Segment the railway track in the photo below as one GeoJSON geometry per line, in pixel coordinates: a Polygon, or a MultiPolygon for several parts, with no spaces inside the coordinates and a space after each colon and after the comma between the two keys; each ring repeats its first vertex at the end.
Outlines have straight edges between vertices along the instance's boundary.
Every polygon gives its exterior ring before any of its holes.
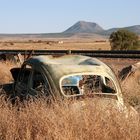
{"type": "Polygon", "coordinates": [[[0,55],[16,55],[20,53],[20,54],[25,55],[31,55],[29,54],[36,55],[55,55],[57,56],[61,55],[72,54],[77,55],[75,54],[89,56],[93,57],[110,58],[127,58],[136,59],[140,59],[140,50],[136,51],[135,50],[123,51],[117,51],[101,50],[0,50],[0,55]]]}

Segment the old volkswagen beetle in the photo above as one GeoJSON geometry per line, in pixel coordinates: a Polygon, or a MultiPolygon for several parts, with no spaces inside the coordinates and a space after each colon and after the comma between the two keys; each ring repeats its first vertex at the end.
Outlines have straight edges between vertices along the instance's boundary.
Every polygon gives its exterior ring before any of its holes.
{"type": "Polygon", "coordinates": [[[120,86],[118,81],[113,71],[105,64],[99,60],[98,59],[85,56],[77,55],[67,55],[58,57],[48,56],[35,56],[31,58],[24,62],[21,68],[12,68],[11,72],[15,81],[14,88],[14,92],[15,96],[17,96],[21,99],[23,99],[29,96],[35,96],[39,94],[43,94],[47,96],[51,96],[56,98],[60,97],[61,98],[69,98],[74,97],[78,98],[86,96],[90,97],[97,96],[104,97],[109,99],[110,98],[117,100],[119,103],[123,104],[123,100],[120,86]]]}

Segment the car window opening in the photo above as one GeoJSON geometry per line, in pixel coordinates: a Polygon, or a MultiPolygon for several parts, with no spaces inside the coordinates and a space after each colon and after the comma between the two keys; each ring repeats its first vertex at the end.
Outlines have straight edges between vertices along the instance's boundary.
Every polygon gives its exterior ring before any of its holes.
{"type": "Polygon", "coordinates": [[[49,95],[50,90],[49,92],[49,86],[47,82],[45,82],[44,78],[40,72],[36,71],[34,71],[33,75],[32,84],[32,88],[36,91],[40,93],[38,94],[44,94],[45,92],[45,95],[49,95]]]}
{"type": "Polygon", "coordinates": [[[31,67],[29,65],[25,65],[21,70],[20,73],[21,73],[19,78],[19,82],[24,84],[27,85],[28,83],[29,78],[31,71],[31,67]]]}
{"type": "Polygon", "coordinates": [[[67,96],[78,95],[85,95],[92,94],[111,93],[116,93],[116,89],[113,82],[109,78],[98,75],[75,75],[71,76],[68,76],[62,80],[61,86],[62,88],[63,93],[67,96]]]}

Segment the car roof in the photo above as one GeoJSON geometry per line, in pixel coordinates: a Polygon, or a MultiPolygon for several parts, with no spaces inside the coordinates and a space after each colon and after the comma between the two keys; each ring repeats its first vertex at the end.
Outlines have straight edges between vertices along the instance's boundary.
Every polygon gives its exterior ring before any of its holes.
{"type": "Polygon", "coordinates": [[[90,74],[101,75],[113,80],[118,90],[118,92],[116,93],[120,94],[121,92],[120,86],[116,77],[114,73],[110,67],[109,67],[104,63],[98,59],[92,57],[77,55],[67,55],[58,57],[54,57],[50,55],[48,56],[34,56],[26,61],[25,60],[25,64],[28,64],[34,66],[36,70],[39,69],[40,66],[44,72],[49,78],[51,83],[53,82],[59,91],[61,92],[60,83],[62,83],[62,79],[67,77],[69,75],[90,75],[90,74]]]}
{"type": "Polygon", "coordinates": [[[110,75],[113,79],[114,77],[114,75],[112,71],[106,64],[99,60],[95,58],[86,56],[78,55],[67,55],[56,57],[51,56],[53,55],[47,55],[45,56],[35,56],[31,58],[26,61],[27,62],[37,67],[40,65],[44,66],[49,73],[50,73],[53,78],[57,80],[61,78],[62,76],[67,75],[68,75],[72,74],[77,73],[94,72],[96,73],[97,72],[101,74],[105,74],[110,75]]]}
{"type": "Polygon", "coordinates": [[[67,55],[56,57],[51,56],[53,55],[48,55],[44,56],[40,55],[41,56],[35,56],[27,60],[28,62],[33,63],[41,63],[46,65],[53,64],[57,64],[72,65],[97,65],[99,66],[104,64],[100,61],[98,59],[86,56],[78,55],[67,55]]]}

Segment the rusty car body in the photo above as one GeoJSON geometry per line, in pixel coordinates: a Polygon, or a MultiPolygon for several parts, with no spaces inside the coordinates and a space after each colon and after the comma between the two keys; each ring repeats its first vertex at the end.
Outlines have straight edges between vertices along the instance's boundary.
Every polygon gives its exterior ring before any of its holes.
{"type": "Polygon", "coordinates": [[[43,94],[47,96],[51,96],[57,98],[69,98],[74,97],[78,98],[86,96],[92,97],[93,96],[98,96],[107,98],[111,98],[116,100],[123,105],[123,101],[121,89],[118,81],[114,73],[111,69],[111,68],[99,60],[98,59],[86,56],[76,55],[66,55],[64,56],[57,57],[49,56],[35,56],[31,58],[24,62],[21,68],[12,68],[11,72],[15,81],[14,88],[14,92],[15,96],[17,96],[22,99],[27,97],[30,96],[36,96],[39,94],[43,94]]]}

